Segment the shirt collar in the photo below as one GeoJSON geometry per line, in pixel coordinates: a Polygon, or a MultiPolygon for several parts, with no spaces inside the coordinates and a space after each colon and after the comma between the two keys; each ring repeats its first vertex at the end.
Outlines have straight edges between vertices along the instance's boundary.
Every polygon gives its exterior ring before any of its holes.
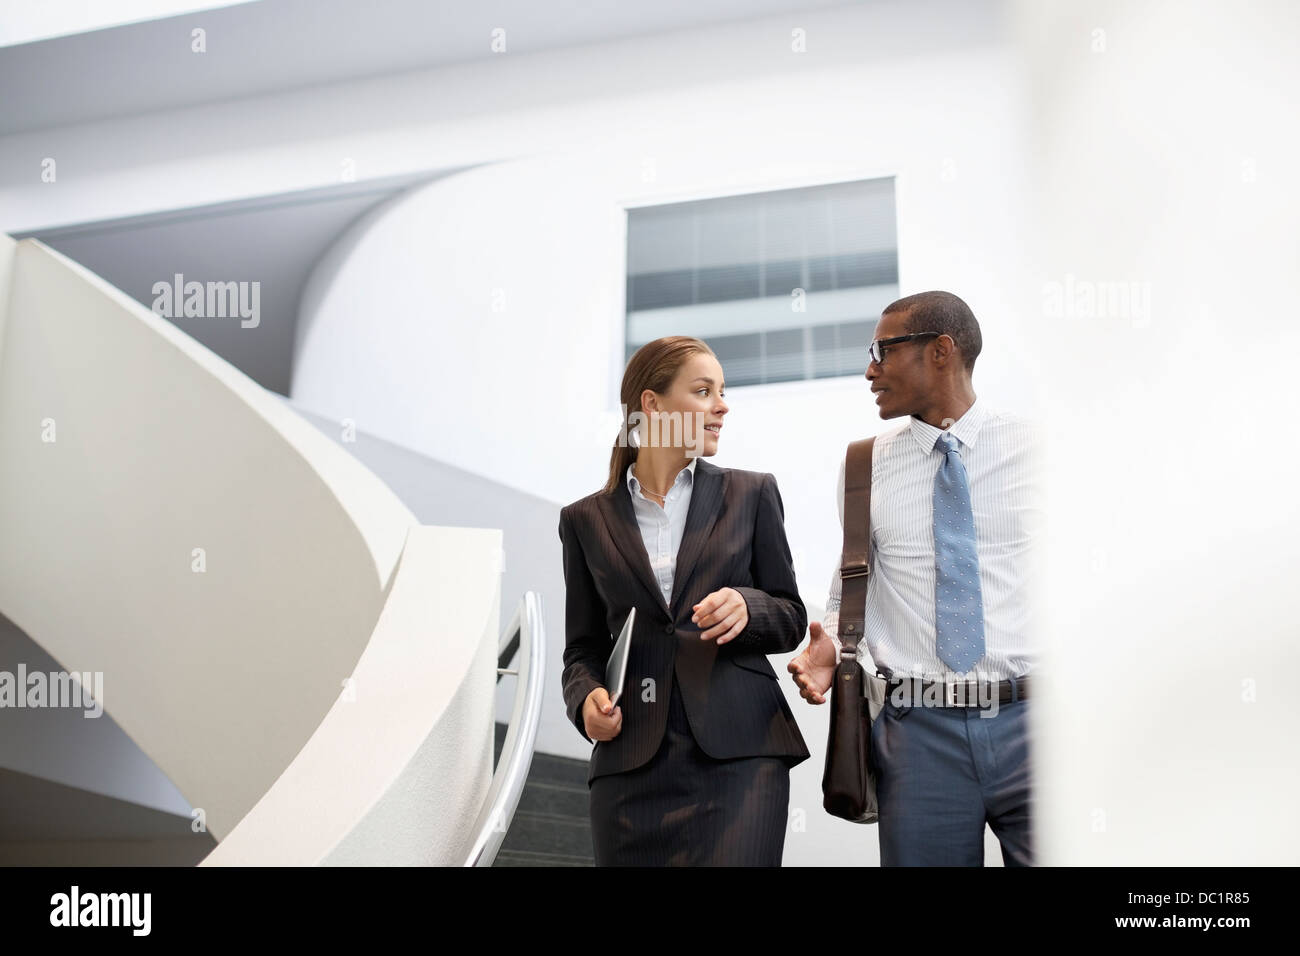
{"type": "MultiPolygon", "coordinates": [[[[674,485],[682,480],[693,482],[698,456],[690,457],[688,465],[684,467],[675,480],[674,485]]],[[[633,463],[630,463],[625,475],[625,481],[630,491],[634,496],[640,485],[633,473],[633,463]]]]}
{"type": "MultiPolygon", "coordinates": [[[[977,397],[968,410],[946,430],[957,439],[963,447],[973,447],[981,427],[988,417],[988,407],[977,397]]],[[[927,454],[933,451],[938,437],[944,430],[929,424],[913,415],[910,420],[910,431],[918,443],[927,454]]]]}

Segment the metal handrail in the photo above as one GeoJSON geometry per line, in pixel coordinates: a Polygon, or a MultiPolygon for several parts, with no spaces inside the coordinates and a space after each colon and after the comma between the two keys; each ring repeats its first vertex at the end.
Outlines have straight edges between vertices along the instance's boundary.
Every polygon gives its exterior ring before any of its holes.
{"type": "Polygon", "coordinates": [[[540,717],[545,669],[545,637],[541,594],[530,591],[524,594],[509,625],[503,633],[499,644],[498,681],[502,674],[517,673],[519,678],[515,693],[513,709],[500,756],[483,808],[474,824],[475,839],[463,866],[471,867],[491,866],[504,839],[519,802],[531,764],[540,717]],[[518,646],[518,671],[505,670],[505,666],[513,655],[512,643],[518,646]]]}

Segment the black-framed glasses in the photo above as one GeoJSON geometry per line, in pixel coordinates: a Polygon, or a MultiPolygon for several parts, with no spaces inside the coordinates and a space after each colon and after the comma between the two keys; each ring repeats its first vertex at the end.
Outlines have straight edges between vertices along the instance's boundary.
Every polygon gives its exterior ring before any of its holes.
{"type": "Polygon", "coordinates": [[[884,354],[884,348],[925,337],[939,336],[945,333],[933,332],[917,332],[884,339],[871,341],[869,348],[869,354],[872,361],[878,364],[883,364],[884,354]]]}

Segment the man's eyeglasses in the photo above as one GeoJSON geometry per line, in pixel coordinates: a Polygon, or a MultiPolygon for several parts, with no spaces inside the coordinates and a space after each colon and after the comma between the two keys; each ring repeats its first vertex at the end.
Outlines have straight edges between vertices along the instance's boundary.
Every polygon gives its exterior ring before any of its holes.
{"type": "Polygon", "coordinates": [[[878,364],[883,364],[884,348],[925,337],[939,336],[945,333],[931,332],[919,332],[878,340],[873,340],[869,347],[869,354],[872,361],[878,364]]]}

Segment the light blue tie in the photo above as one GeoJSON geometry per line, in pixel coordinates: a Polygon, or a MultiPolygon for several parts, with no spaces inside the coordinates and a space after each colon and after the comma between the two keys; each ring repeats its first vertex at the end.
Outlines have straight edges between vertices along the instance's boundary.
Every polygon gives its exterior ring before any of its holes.
{"type": "Polygon", "coordinates": [[[946,432],[937,437],[935,448],[946,456],[936,475],[933,494],[934,532],[936,569],[936,632],[938,657],[956,673],[966,674],[984,654],[984,624],[974,523],[967,472],[960,458],[955,439],[946,432]]]}

